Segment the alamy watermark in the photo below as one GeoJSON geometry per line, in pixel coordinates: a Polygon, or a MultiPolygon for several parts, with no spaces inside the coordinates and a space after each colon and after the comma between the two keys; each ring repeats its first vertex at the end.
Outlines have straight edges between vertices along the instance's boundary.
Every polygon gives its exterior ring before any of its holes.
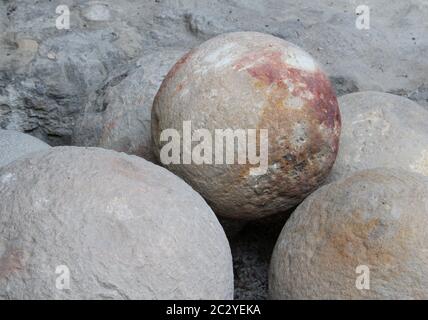
{"type": "Polygon", "coordinates": [[[366,265],[360,265],[358,266],[357,266],[355,271],[358,275],[356,279],[355,285],[358,290],[370,290],[370,270],[368,266],[366,265]]]}
{"type": "Polygon", "coordinates": [[[357,16],[355,23],[356,28],[359,30],[366,30],[370,29],[370,7],[366,5],[360,5],[356,7],[355,12],[357,16]]]}
{"type": "Polygon", "coordinates": [[[160,141],[165,142],[160,151],[160,159],[163,164],[195,164],[199,165],[206,164],[250,164],[259,167],[254,167],[249,170],[250,175],[262,175],[266,173],[268,168],[268,129],[215,129],[213,134],[209,129],[197,129],[192,131],[191,121],[183,121],[182,130],[182,136],[178,130],[172,128],[163,130],[160,135],[160,141]]]}
{"type": "Polygon", "coordinates": [[[70,290],[70,271],[67,265],[58,265],[55,270],[55,274],[57,274],[56,280],[55,283],[56,289],[61,290],[70,290]]]}

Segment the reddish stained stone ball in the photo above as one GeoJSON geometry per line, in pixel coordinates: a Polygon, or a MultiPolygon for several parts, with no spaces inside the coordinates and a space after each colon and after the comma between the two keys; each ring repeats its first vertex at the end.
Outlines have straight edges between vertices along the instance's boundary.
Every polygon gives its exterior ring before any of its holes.
{"type": "MultiPolygon", "coordinates": [[[[252,219],[284,211],[296,205],[321,184],[329,173],[337,155],[341,123],[337,100],[329,79],[310,55],[298,47],[282,39],[266,34],[251,32],[238,32],[221,35],[207,41],[191,51],[178,61],[165,78],[154,101],[152,113],[152,130],[155,154],[160,158],[161,150],[168,142],[160,141],[160,133],[166,129],[176,129],[183,138],[183,121],[191,121],[192,132],[198,129],[207,129],[211,133],[213,150],[212,164],[180,163],[162,164],[185,180],[204,196],[217,214],[231,218],[252,219]],[[250,170],[260,165],[248,163],[238,165],[236,153],[234,164],[215,164],[215,129],[268,130],[268,166],[265,174],[253,175],[250,170]]],[[[257,145],[259,151],[261,139],[258,134],[257,145]]],[[[181,150],[182,161],[186,149],[181,150]]]]}

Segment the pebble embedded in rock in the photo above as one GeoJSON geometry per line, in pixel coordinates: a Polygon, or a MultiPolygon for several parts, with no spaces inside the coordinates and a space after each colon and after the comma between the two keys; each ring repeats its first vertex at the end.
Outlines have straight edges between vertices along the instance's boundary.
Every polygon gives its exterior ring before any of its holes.
{"type": "Polygon", "coordinates": [[[338,99],[342,117],[342,130],[338,155],[328,180],[329,182],[334,181],[360,170],[381,167],[398,167],[428,176],[428,112],[414,102],[406,98],[386,93],[376,92],[359,92],[343,96],[338,99]]]}
{"type": "Polygon", "coordinates": [[[18,50],[22,50],[27,51],[33,54],[35,54],[36,53],[38,49],[38,42],[32,39],[20,39],[18,40],[17,41],[17,46],[18,50]]]}
{"type": "Polygon", "coordinates": [[[108,150],[93,148],[57,147],[28,158],[22,159],[0,169],[0,298],[7,299],[233,299],[233,274],[230,248],[224,232],[214,214],[200,195],[183,181],[166,170],[143,159],[108,150]],[[64,288],[64,269],[69,271],[69,289],[64,288]]]}
{"type": "Polygon", "coordinates": [[[1,167],[19,158],[30,154],[38,151],[45,150],[50,148],[50,146],[42,141],[30,135],[22,133],[17,131],[11,130],[4,130],[0,129],[0,167],[1,167]]]}
{"type": "MultiPolygon", "coordinates": [[[[253,32],[239,32],[221,35],[209,40],[182,57],[170,71],[155,98],[152,113],[152,134],[155,146],[154,151],[158,158],[164,143],[160,144],[160,134],[166,129],[174,129],[180,132],[182,137],[184,121],[191,121],[192,130],[207,129],[214,138],[215,130],[242,129],[249,136],[247,129],[266,129],[268,133],[268,168],[265,174],[253,175],[251,171],[261,165],[250,165],[248,156],[245,164],[236,164],[185,164],[182,156],[180,164],[166,165],[169,169],[184,179],[206,198],[217,214],[232,218],[253,219],[284,211],[294,206],[322,183],[331,169],[337,153],[340,130],[340,116],[336,97],[327,77],[310,55],[294,45],[271,35],[253,32]]],[[[219,161],[225,163],[224,159],[217,159],[213,150],[211,158],[212,163],[219,161]]],[[[251,145],[249,137],[246,145],[251,145]]]]}
{"type": "Polygon", "coordinates": [[[308,197],[295,211],[285,225],[276,244],[271,262],[269,284],[271,298],[279,299],[428,299],[428,293],[428,202],[428,177],[397,168],[379,168],[362,171],[321,188],[308,197]]]}

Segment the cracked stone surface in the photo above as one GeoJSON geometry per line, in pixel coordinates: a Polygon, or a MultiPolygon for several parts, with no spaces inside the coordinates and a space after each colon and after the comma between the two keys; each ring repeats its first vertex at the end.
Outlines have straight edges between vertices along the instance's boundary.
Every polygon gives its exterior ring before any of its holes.
{"type": "Polygon", "coordinates": [[[183,181],[165,169],[138,157],[99,148],[55,147],[9,164],[0,168],[0,299],[233,299],[233,268],[229,244],[222,228],[214,214],[202,197],[183,181]],[[70,289],[58,290],[57,268],[64,265],[69,269],[70,289]]]}

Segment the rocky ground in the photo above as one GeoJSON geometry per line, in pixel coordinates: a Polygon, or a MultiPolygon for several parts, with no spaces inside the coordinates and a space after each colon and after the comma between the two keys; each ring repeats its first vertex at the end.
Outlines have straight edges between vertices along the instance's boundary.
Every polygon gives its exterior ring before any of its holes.
{"type": "MultiPolygon", "coordinates": [[[[70,29],[57,29],[55,22],[59,14],[55,10],[58,3],[49,1],[0,0],[0,128],[18,130],[36,136],[51,145],[88,145],[99,146],[140,155],[150,159],[150,111],[153,98],[164,76],[176,60],[189,49],[218,34],[234,31],[256,31],[269,33],[297,44],[313,55],[325,67],[339,95],[357,91],[372,90],[393,93],[408,97],[428,109],[428,38],[426,34],[428,27],[428,2],[421,0],[398,1],[376,0],[363,1],[370,7],[370,30],[360,30],[355,27],[357,0],[336,2],[329,0],[314,1],[304,0],[221,0],[213,1],[183,0],[111,0],[99,1],[61,0],[70,10],[70,29]]],[[[236,298],[257,299],[267,298],[267,268],[274,243],[288,214],[284,214],[282,218],[265,221],[242,223],[228,223],[227,228],[234,255],[236,298]]]]}
{"type": "Polygon", "coordinates": [[[254,221],[246,222],[220,219],[228,237],[231,245],[234,267],[235,289],[235,299],[249,300],[258,299],[268,299],[268,270],[273,250],[278,237],[285,223],[293,210],[284,213],[254,221]]]}

